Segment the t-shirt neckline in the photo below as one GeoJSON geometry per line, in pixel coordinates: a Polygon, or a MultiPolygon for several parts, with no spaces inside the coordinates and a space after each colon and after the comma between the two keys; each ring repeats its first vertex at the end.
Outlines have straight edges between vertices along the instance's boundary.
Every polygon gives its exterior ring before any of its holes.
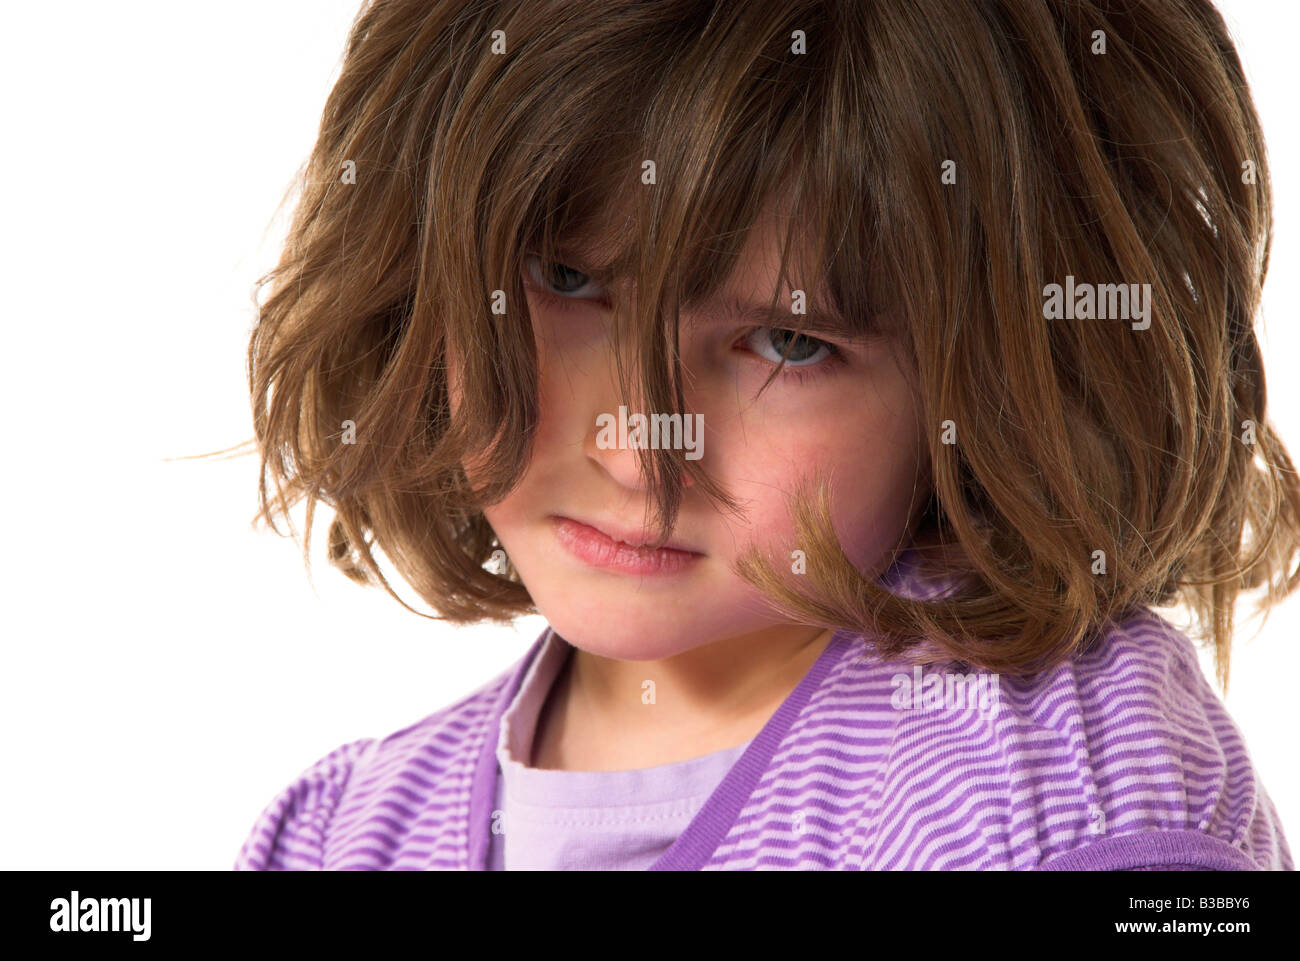
{"type": "MultiPolygon", "coordinates": [[[[734,824],[794,722],[849,645],[853,635],[846,630],[835,632],[814,663],[741,755],[677,839],[648,870],[697,870],[706,864],[734,824]]],[[[545,628],[505,684],[490,715],[471,786],[468,823],[469,839],[468,865],[470,870],[486,870],[489,847],[489,826],[497,773],[497,750],[502,716],[514,699],[532,664],[545,646],[552,628],[545,628]]]]}

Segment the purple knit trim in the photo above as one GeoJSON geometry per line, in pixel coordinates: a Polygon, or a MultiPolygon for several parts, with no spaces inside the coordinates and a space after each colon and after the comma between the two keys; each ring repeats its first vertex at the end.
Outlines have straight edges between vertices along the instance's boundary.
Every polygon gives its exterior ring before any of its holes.
{"type": "Polygon", "coordinates": [[[1122,870],[1137,871],[1194,871],[1207,870],[1198,866],[1173,864],[1158,864],[1131,868],[1122,870]]]}
{"type": "Polygon", "coordinates": [[[1109,837],[1050,858],[1039,866],[1039,870],[1108,871],[1152,867],[1175,870],[1183,867],[1229,871],[1261,870],[1260,866],[1242,851],[1225,841],[1194,830],[1156,830],[1109,837]]]}
{"type": "Polygon", "coordinates": [[[708,799],[685,830],[648,870],[697,870],[707,863],[738,817],[795,720],[856,635],[845,631],[835,633],[810,670],[769,720],[708,799]]]}

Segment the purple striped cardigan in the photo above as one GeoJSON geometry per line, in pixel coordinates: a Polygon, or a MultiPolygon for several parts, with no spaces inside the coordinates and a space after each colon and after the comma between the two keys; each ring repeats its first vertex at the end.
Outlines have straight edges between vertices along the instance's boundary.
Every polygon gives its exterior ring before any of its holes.
{"type": "MultiPolygon", "coordinates": [[[[1276,810],[1255,773],[1240,733],[1203,675],[1189,639],[1148,610],[1124,622],[1085,655],[1029,680],[997,677],[978,699],[972,683],[963,703],[961,674],[936,664],[919,669],[864,656],[862,637],[838,632],[682,833],[651,869],[1294,869],[1276,810]]],[[[378,870],[485,869],[491,825],[499,721],[546,636],[545,630],[517,665],[461,700],[384,739],[364,738],[341,746],[311,766],[264,808],[237,857],[236,870],[378,870]]]]}

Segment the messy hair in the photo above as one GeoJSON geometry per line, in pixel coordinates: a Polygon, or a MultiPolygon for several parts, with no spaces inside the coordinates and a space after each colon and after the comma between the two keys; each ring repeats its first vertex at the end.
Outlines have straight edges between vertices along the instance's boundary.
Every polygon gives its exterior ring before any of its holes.
{"type": "MultiPolygon", "coordinates": [[[[1266,584],[1265,609],[1297,586],[1300,490],[1290,457],[1266,419],[1265,379],[1253,324],[1270,250],[1270,191],[1263,139],[1243,71],[1221,17],[1206,0],[913,0],[744,2],[740,0],[370,0],[357,15],[311,156],[298,176],[294,217],[278,264],[262,278],[247,365],[261,465],[258,518],[270,521],[305,497],[308,547],[315,503],[330,505],[329,560],[357,582],[389,585],[372,554],[377,546],[441,620],[506,622],[537,609],[513,565],[488,565],[501,545],[482,512],[510,492],[527,465],[539,416],[537,353],[520,270],[526,254],[560,265],[579,247],[596,252],[583,266],[630,281],[637,295],[610,328],[621,388],[637,409],[686,414],[677,346],[679,310],[709,298],[727,279],[766,199],[789,198],[782,278],[798,231],[801,265],[846,333],[890,337],[907,359],[922,416],[927,481],[904,548],[949,589],[925,595],[895,591],[849,561],[832,528],[825,477],[800,487],[790,501],[797,541],[772,554],[752,546],[735,570],[793,622],[858,631],[880,656],[951,660],[1018,675],[1060,663],[1136,607],[1187,603],[1203,627],[1224,685],[1237,594],[1266,584]],[[1069,277],[1100,284],[1149,284],[1149,324],[1046,314],[1045,290],[1069,277]],[[453,361],[464,402],[452,409],[447,378],[453,361]],[[807,573],[787,574],[791,549],[805,551],[807,573]]],[[[687,479],[721,511],[738,505],[679,449],[640,450],[660,545],[670,537],[687,479]]]]}

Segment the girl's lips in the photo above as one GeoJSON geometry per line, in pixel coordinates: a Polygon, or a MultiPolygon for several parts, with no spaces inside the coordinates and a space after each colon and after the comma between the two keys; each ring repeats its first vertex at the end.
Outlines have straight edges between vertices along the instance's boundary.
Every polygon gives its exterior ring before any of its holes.
{"type": "Polygon", "coordinates": [[[702,554],[669,548],[651,549],[634,547],[614,540],[595,528],[568,518],[558,516],[551,519],[558,540],[574,556],[593,566],[614,571],[636,574],[667,574],[679,572],[701,558],[702,554]]]}

